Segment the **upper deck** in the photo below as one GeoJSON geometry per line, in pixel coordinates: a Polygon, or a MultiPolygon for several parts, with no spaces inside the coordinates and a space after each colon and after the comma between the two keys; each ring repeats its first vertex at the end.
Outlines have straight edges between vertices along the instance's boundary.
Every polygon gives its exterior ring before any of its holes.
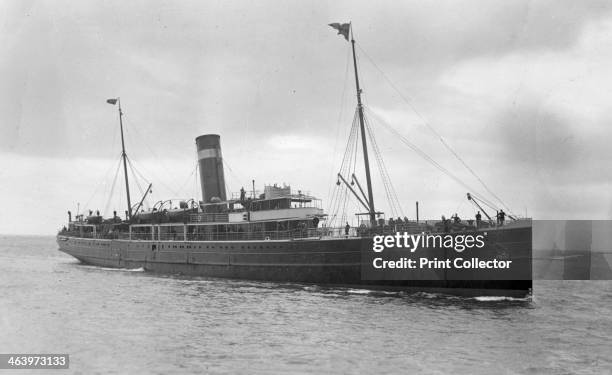
{"type": "Polygon", "coordinates": [[[239,192],[233,193],[231,199],[227,201],[220,201],[200,204],[198,212],[189,215],[188,221],[192,223],[234,223],[293,220],[303,220],[317,218],[321,219],[325,216],[320,199],[298,190],[297,194],[291,191],[290,186],[285,185],[281,187],[276,185],[266,185],[263,193],[254,190],[249,194],[243,189],[239,192]]]}

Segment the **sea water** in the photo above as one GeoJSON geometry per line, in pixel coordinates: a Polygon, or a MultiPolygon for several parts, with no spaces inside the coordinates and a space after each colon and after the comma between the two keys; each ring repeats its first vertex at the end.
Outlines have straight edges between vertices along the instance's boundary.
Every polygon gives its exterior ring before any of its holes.
{"type": "Polygon", "coordinates": [[[364,289],[328,288],[306,285],[198,278],[150,274],[142,269],[119,270],[81,265],[74,259],[58,251],[54,237],[28,237],[0,236],[0,353],[66,353],[70,355],[70,370],[53,370],[54,374],[68,373],[85,374],[313,373],[536,374],[612,373],[612,281],[535,281],[533,299],[519,299],[492,297],[461,298],[441,294],[372,292],[364,289]]]}

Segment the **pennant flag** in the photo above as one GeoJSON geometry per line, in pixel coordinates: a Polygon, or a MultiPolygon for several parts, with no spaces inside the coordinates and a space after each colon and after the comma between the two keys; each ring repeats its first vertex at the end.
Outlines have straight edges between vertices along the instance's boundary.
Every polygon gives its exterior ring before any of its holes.
{"type": "Polygon", "coordinates": [[[115,98],[113,99],[107,99],[107,103],[114,105],[117,103],[117,99],[115,98]]]}
{"type": "Polygon", "coordinates": [[[337,30],[339,35],[343,35],[348,42],[349,39],[350,23],[346,23],[342,24],[338,23],[332,23],[328,25],[337,30]]]}

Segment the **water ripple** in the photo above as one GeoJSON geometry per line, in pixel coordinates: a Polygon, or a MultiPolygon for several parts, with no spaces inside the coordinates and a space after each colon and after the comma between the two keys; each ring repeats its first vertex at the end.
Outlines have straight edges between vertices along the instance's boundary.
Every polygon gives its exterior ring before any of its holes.
{"type": "Polygon", "coordinates": [[[305,285],[152,275],[146,272],[128,272],[84,266],[58,253],[52,239],[20,238],[0,250],[0,281],[5,288],[0,303],[0,345],[4,352],[66,352],[71,354],[71,368],[76,373],[158,373],[385,373],[394,372],[440,374],[532,373],[537,374],[584,373],[612,373],[612,361],[609,355],[612,332],[612,282],[535,282],[533,299],[516,299],[483,297],[465,298],[433,293],[382,292],[351,288],[333,288],[305,285]]]}

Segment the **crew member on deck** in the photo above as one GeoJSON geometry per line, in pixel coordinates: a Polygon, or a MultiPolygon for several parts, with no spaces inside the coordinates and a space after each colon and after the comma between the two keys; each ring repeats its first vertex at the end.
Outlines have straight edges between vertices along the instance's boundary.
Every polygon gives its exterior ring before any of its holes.
{"type": "Polygon", "coordinates": [[[499,211],[498,216],[499,226],[504,225],[505,215],[506,215],[503,209],[499,211]]]}
{"type": "Polygon", "coordinates": [[[313,224],[314,228],[317,228],[318,227],[319,219],[318,217],[314,217],[313,220],[313,224]]]}
{"type": "Polygon", "coordinates": [[[241,202],[245,200],[246,196],[246,192],[244,188],[245,187],[241,187],[240,192],[240,200],[241,202]]]}
{"type": "Polygon", "coordinates": [[[479,210],[475,216],[476,220],[476,227],[479,228],[480,228],[482,216],[481,218],[481,215],[479,210]]]}
{"type": "Polygon", "coordinates": [[[345,228],[345,235],[347,236],[349,235],[350,227],[349,223],[347,221],[345,228]]]}
{"type": "Polygon", "coordinates": [[[455,224],[456,223],[460,223],[461,221],[461,220],[456,212],[452,217],[455,224]]]}

